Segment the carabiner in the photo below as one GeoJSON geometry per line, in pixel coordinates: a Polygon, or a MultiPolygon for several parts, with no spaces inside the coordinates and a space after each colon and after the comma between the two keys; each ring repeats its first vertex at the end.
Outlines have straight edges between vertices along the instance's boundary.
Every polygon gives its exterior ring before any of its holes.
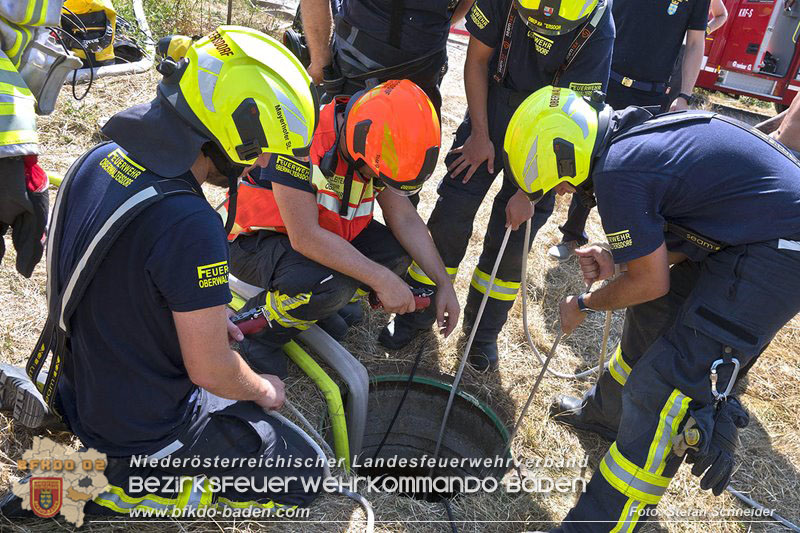
{"type": "Polygon", "coordinates": [[[715,400],[720,401],[726,400],[732,390],[739,373],[740,368],[740,364],[737,358],[731,358],[730,362],[723,359],[719,359],[713,362],[711,366],[710,372],[711,390],[715,400]],[[718,378],[717,368],[724,364],[733,364],[734,367],[724,392],[720,393],[717,388],[718,378]]]}

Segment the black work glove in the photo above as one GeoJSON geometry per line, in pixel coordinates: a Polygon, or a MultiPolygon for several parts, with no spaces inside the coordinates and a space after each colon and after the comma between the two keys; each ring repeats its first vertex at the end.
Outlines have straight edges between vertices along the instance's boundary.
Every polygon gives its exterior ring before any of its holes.
{"type": "Polygon", "coordinates": [[[43,255],[43,239],[46,228],[49,204],[47,176],[38,165],[36,156],[0,158],[0,260],[5,254],[5,245],[2,238],[10,227],[12,231],[12,241],[17,254],[16,267],[19,273],[26,277],[30,277],[34,268],[43,255]]]}
{"type": "Polygon", "coordinates": [[[704,441],[699,452],[691,450],[687,453],[687,462],[694,463],[691,473],[698,477],[702,476],[700,485],[703,490],[711,489],[714,495],[720,495],[728,485],[735,465],[735,450],[739,443],[738,430],[745,427],[749,424],[749,416],[736,397],[730,397],[719,405],[716,412],[711,438],[704,441]]]}

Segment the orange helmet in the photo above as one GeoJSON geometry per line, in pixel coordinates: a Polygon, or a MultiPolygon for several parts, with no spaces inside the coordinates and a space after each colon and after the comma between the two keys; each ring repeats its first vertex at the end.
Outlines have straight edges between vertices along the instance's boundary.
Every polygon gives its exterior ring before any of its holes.
{"type": "Polygon", "coordinates": [[[382,182],[394,191],[404,195],[411,195],[417,192],[432,174],[437,162],[440,144],[440,124],[438,116],[429,98],[417,85],[408,80],[390,80],[353,96],[348,104],[345,114],[344,148],[346,154],[358,168],[368,167],[382,182]]]}

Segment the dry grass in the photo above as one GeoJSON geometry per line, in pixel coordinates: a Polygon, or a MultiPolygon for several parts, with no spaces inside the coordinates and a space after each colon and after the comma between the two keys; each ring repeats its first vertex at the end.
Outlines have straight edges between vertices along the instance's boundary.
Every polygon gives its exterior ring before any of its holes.
{"type": "MultiPolygon", "coordinates": [[[[741,396],[753,419],[745,432],[733,485],[794,522],[800,521],[800,452],[798,448],[800,400],[800,366],[796,355],[800,342],[799,322],[796,318],[780,333],[749,377],[748,391],[741,396]]],[[[42,164],[49,171],[63,173],[74,159],[97,140],[97,122],[127,106],[151,99],[158,76],[148,74],[122,79],[99,80],[85,101],[76,104],[64,91],[55,114],[40,121],[44,153],[42,164]]],[[[589,473],[560,468],[534,469],[532,473],[547,476],[591,476],[607,446],[596,437],[571,431],[546,419],[548,400],[558,394],[583,392],[589,383],[546,378],[512,450],[518,458],[581,459],[588,456],[589,473]]],[[[457,497],[452,506],[461,531],[515,531],[534,528],[546,529],[564,516],[576,499],[574,494],[542,494],[520,495],[500,493],[457,497]]],[[[45,318],[44,292],[45,272],[41,263],[30,280],[21,279],[13,269],[13,250],[0,265],[0,359],[21,365],[31,349],[45,318]]],[[[532,337],[542,351],[548,349],[554,338],[557,302],[564,296],[582,290],[574,260],[560,266],[546,259],[546,249],[561,237],[555,225],[566,217],[566,202],[561,201],[552,219],[538,235],[531,253],[527,289],[531,304],[532,337]]],[[[518,301],[500,338],[501,367],[498,373],[484,377],[467,370],[464,384],[507,413],[517,414],[540,367],[526,346],[521,324],[521,307],[518,301]]],[[[704,532],[780,531],[776,525],[721,518],[715,524],[669,517],[681,513],[732,513],[743,508],[730,494],[717,498],[699,490],[697,480],[683,467],[661,503],[662,520],[647,524],[645,531],[704,532]]],[[[363,512],[347,499],[325,495],[311,508],[311,522],[267,524],[168,523],[146,525],[151,531],[194,531],[217,530],[256,531],[360,531],[363,527],[363,512]]],[[[380,531],[446,531],[446,516],[442,506],[389,495],[372,497],[380,531]]],[[[351,331],[343,344],[372,371],[389,363],[409,369],[420,340],[401,352],[386,352],[375,340],[388,318],[384,313],[368,313],[364,323],[351,331]]],[[[553,366],[562,371],[582,370],[594,364],[601,340],[602,316],[597,315],[562,344],[553,366]]],[[[0,487],[5,489],[19,474],[14,463],[30,444],[32,435],[0,414],[0,487]]],[[[451,54],[451,71],[444,82],[445,110],[444,134],[447,145],[465,106],[460,74],[464,49],[455,46],[451,54]]],[[[288,396],[298,404],[312,422],[325,429],[324,401],[311,382],[294,369],[288,381],[288,396]]],[[[464,342],[456,333],[449,340],[432,336],[422,366],[449,373],[455,372],[464,342]]],[[[457,292],[464,303],[471,273],[477,261],[489,212],[489,200],[479,211],[475,230],[457,281],[457,292]]],[[[206,29],[225,16],[221,5],[206,1],[192,4],[193,25],[206,29]]],[[[1,521],[2,530],[49,531],[56,528],[72,530],[64,521],[30,521],[18,524],[1,521]]],[[[423,192],[420,212],[426,219],[436,199],[433,183],[423,192]]],[[[83,529],[135,531],[142,528],[120,522],[116,524],[90,524],[83,529]]],[[[275,28],[274,23],[246,10],[236,12],[261,28],[275,28]]],[[[593,240],[601,240],[602,232],[595,212],[587,227],[593,240]]],[[[623,314],[614,315],[611,345],[619,338],[623,314]]],[[[220,191],[210,191],[213,201],[220,191]]]]}

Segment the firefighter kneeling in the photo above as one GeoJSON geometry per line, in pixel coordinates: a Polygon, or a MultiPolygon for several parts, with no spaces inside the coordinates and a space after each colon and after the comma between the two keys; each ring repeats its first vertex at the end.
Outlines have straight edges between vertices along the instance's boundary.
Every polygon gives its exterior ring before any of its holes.
{"type": "Polygon", "coordinates": [[[562,398],[554,406],[559,418],[572,425],[602,432],[615,440],[577,504],[556,531],[636,531],[652,513],[684,458],[693,463],[692,473],[702,477],[701,488],[720,494],[731,479],[739,429],[748,423],[747,413],[730,393],[742,369],[749,369],[779,330],[800,310],[800,163],[784,147],[743,124],[712,113],[690,111],[654,118],[645,109],[633,107],[614,113],[597,92],[589,101],[566,89],[548,87],[534,93],[519,107],[510,123],[504,143],[507,165],[518,186],[534,201],[553,188],[558,194],[593,188],[611,252],[594,245],[577,252],[586,282],[594,282],[612,277],[616,266],[623,272],[601,289],[566,298],[561,304],[561,326],[568,335],[593,311],[628,308],[621,344],[597,384],[582,400],[562,398]]]}
{"type": "Polygon", "coordinates": [[[437,114],[425,93],[412,82],[392,80],[350,97],[339,97],[321,108],[320,121],[312,143],[309,161],[277,155],[259,172],[251,172],[238,191],[235,223],[231,232],[231,272],[240,279],[266,289],[248,302],[245,308],[264,307],[272,326],[242,341],[241,353],[256,371],[286,375],[286,357],[280,347],[320,319],[325,319],[324,329],[340,336],[360,309],[358,301],[343,314],[336,313],[352,300],[358,289],[374,290],[387,312],[408,313],[416,310],[411,288],[399,277],[410,264],[409,255],[438,281],[435,306],[437,317],[445,335],[450,334],[458,319],[459,307],[452,284],[426,227],[408,197],[418,191],[431,174],[437,162],[440,143],[440,126],[437,114]],[[386,226],[372,219],[376,200],[382,209],[386,226]]]}

